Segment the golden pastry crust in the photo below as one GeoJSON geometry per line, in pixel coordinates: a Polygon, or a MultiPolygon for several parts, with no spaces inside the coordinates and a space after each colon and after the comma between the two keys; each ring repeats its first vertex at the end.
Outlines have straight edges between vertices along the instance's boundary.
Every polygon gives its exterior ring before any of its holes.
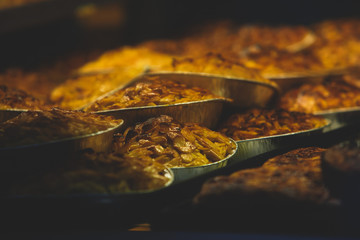
{"type": "Polygon", "coordinates": [[[295,26],[279,25],[280,26],[257,25],[244,25],[239,27],[234,35],[234,42],[232,45],[232,50],[235,52],[243,51],[243,49],[255,45],[264,46],[271,46],[281,50],[292,52],[296,52],[304,49],[310,46],[314,43],[316,38],[310,29],[304,26],[299,25],[295,26]]]}
{"type": "Polygon", "coordinates": [[[36,98],[21,90],[10,88],[5,85],[0,85],[0,109],[6,110],[9,109],[33,110],[49,109],[51,107],[47,106],[46,106],[44,102],[36,98]]]}
{"type": "Polygon", "coordinates": [[[238,58],[240,63],[249,68],[255,69],[259,71],[264,77],[269,78],[289,77],[296,76],[310,76],[315,73],[324,73],[326,70],[323,64],[315,54],[310,50],[304,50],[296,53],[292,53],[272,47],[265,47],[253,46],[252,48],[248,48],[241,56],[232,55],[235,53],[229,53],[231,58],[238,58]]]}
{"type": "Polygon", "coordinates": [[[165,65],[161,67],[158,71],[185,73],[194,73],[216,75],[224,77],[233,78],[256,81],[272,85],[277,86],[275,83],[263,77],[256,70],[250,69],[241,64],[231,60],[225,58],[220,54],[209,52],[202,56],[193,57],[173,58],[171,65],[165,65]]]}
{"type": "Polygon", "coordinates": [[[72,74],[75,69],[99,55],[99,50],[94,50],[87,52],[78,52],[66,55],[36,67],[30,69],[14,68],[10,68],[0,73],[0,84],[5,85],[11,88],[15,88],[31,94],[31,95],[48,103],[51,91],[60,84],[61,84],[72,74]]]}
{"type": "Polygon", "coordinates": [[[215,207],[214,204],[225,205],[228,203],[233,203],[240,207],[239,203],[253,202],[266,204],[267,203],[275,203],[280,204],[284,201],[289,202],[309,202],[317,204],[324,203],[329,196],[328,192],[322,181],[320,162],[321,154],[325,149],[313,147],[307,147],[309,148],[297,149],[271,159],[271,163],[258,168],[241,170],[235,172],[228,176],[219,176],[211,179],[204,183],[200,192],[195,196],[194,201],[195,204],[211,206],[215,207]],[[308,165],[307,161],[311,162],[308,165]]]}
{"type": "Polygon", "coordinates": [[[128,129],[122,134],[116,134],[117,138],[114,144],[114,151],[131,157],[143,159],[151,159],[168,167],[183,167],[200,166],[219,161],[232,154],[236,147],[234,143],[227,137],[219,133],[200,126],[194,123],[179,124],[170,117],[164,115],[157,118],[152,118],[142,123],[128,129]]]}
{"type": "Polygon", "coordinates": [[[99,58],[93,61],[89,62],[78,68],[77,72],[81,74],[99,72],[113,71],[117,69],[123,69],[125,68],[134,69],[134,71],[139,71],[143,72],[149,68],[154,68],[154,69],[163,65],[168,65],[172,60],[172,55],[162,54],[154,51],[146,47],[141,46],[135,47],[125,46],[120,48],[104,52],[99,58]]]}
{"type": "Polygon", "coordinates": [[[53,103],[64,109],[76,110],[80,109],[93,102],[98,98],[103,95],[126,84],[132,80],[142,72],[134,69],[123,69],[107,73],[100,73],[88,75],[74,77],[70,78],[60,85],[53,90],[50,98],[53,103]]]}
{"type": "Polygon", "coordinates": [[[351,66],[358,65],[360,58],[360,19],[340,19],[338,20],[328,20],[314,24],[313,28],[315,33],[318,37],[316,43],[314,44],[313,51],[318,57],[322,62],[326,68],[331,69],[342,68],[346,68],[351,66]]]}
{"type": "Polygon", "coordinates": [[[109,116],[104,116],[76,111],[66,111],[58,109],[53,109],[48,111],[28,111],[22,113],[16,117],[4,122],[0,123],[0,145],[3,147],[10,147],[35,144],[82,136],[99,132],[118,126],[123,120],[116,120],[109,116]]]}
{"type": "Polygon", "coordinates": [[[256,45],[264,47],[274,47],[280,50],[292,52],[296,52],[307,48],[313,44],[316,38],[311,29],[304,26],[288,26],[284,25],[274,26],[256,24],[250,25],[239,25],[229,21],[219,21],[197,26],[190,30],[191,33],[184,37],[176,40],[155,40],[144,43],[144,46],[148,47],[156,51],[173,54],[177,56],[185,56],[194,57],[201,56],[211,51],[220,53],[227,52],[231,52],[239,55],[248,48],[256,45]]]}
{"type": "Polygon", "coordinates": [[[323,117],[315,116],[298,112],[291,112],[281,109],[250,109],[243,113],[233,114],[220,126],[219,131],[235,140],[242,140],[263,137],[297,132],[314,129],[324,126],[327,122],[323,117]]]}
{"type": "Polygon", "coordinates": [[[190,36],[175,40],[155,40],[144,43],[145,46],[155,51],[174,55],[178,58],[181,57],[191,59],[203,58],[207,53],[212,52],[216,54],[221,53],[222,57],[239,65],[242,65],[248,68],[259,70],[265,78],[287,74],[306,74],[310,71],[323,71],[324,67],[317,57],[309,50],[317,38],[310,28],[303,26],[290,26],[244,25],[237,25],[229,21],[221,21],[200,27],[190,36]]]}
{"type": "Polygon", "coordinates": [[[40,99],[43,101],[48,101],[48,97],[49,93],[59,82],[62,77],[55,73],[51,74],[43,71],[26,71],[22,69],[12,68],[7,70],[0,74],[0,84],[8,86],[10,88],[18,89],[25,92],[29,93],[36,98],[40,99]]]}
{"type": "Polygon", "coordinates": [[[196,87],[188,87],[187,85],[177,82],[165,80],[159,80],[156,77],[150,80],[138,83],[134,86],[122,89],[112,94],[97,101],[83,110],[88,112],[135,107],[165,105],[190,102],[212,99],[222,99],[230,101],[230,100],[213,94],[208,90],[196,87]]]}
{"type": "Polygon", "coordinates": [[[360,106],[360,89],[354,86],[354,84],[351,85],[344,81],[340,78],[336,78],[319,84],[305,84],[297,88],[290,90],[283,95],[280,100],[279,106],[290,111],[295,111],[309,113],[315,113],[326,110],[334,110],[344,108],[356,107],[360,106]]]}
{"type": "Polygon", "coordinates": [[[78,158],[74,160],[73,166],[63,169],[59,169],[48,172],[40,176],[30,177],[25,180],[27,181],[18,180],[11,186],[10,195],[24,195],[28,194],[32,195],[41,194],[90,194],[101,193],[110,194],[138,192],[155,190],[166,186],[172,179],[171,175],[166,174],[166,169],[163,165],[146,159],[132,158],[128,156],[123,156],[112,153],[96,153],[89,151],[81,154],[78,158]]]}

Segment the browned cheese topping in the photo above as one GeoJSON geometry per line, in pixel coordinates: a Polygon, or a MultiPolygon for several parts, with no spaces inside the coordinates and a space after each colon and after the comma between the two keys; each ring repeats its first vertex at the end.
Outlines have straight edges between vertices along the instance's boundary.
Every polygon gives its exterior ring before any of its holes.
{"type": "Polygon", "coordinates": [[[104,116],[76,111],[66,111],[57,109],[53,109],[49,111],[30,111],[24,112],[14,118],[4,122],[0,123],[0,146],[5,147],[27,145],[41,143],[86,135],[95,133],[115,127],[120,124],[123,120],[116,120],[109,116],[104,116]]]}
{"type": "Polygon", "coordinates": [[[234,143],[228,138],[221,134],[200,126],[194,123],[179,124],[170,117],[164,115],[157,118],[152,118],[143,123],[139,124],[134,127],[129,128],[122,134],[118,134],[114,144],[115,152],[124,154],[126,156],[142,159],[151,159],[168,167],[187,167],[204,165],[225,159],[228,156],[233,153],[236,147],[234,143]]]}
{"type": "Polygon", "coordinates": [[[158,189],[164,187],[172,179],[170,175],[167,175],[165,167],[161,164],[145,159],[133,158],[129,156],[123,156],[111,153],[107,154],[103,153],[96,153],[89,151],[81,154],[72,167],[65,169],[60,169],[46,173],[40,176],[27,178],[25,181],[19,181],[12,186],[11,190],[11,194],[15,195],[34,194],[57,194],[104,193],[109,194],[139,192],[158,189]]]}
{"type": "Polygon", "coordinates": [[[322,203],[329,197],[328,192],[323,183],[321,170],[320,166],[321,154],[326,149],[312,147],[297,149],[271,159],[261,167],[250,169],[240,170],[228,176],[219,176],[211,179],[204,183],[200,192],[195,196],[194,201],[197,204],[211,204],[209,205],[224,203],[220,201],[231,201],[239,203],[246,203],[246,201],[266,202],[274,200],[276,202],[279,200],[296,201],[318,203],[322,203]]]}
{"type": "Polygon", "coordinates": [[[236,140],[242,140],[263,137],[309,130],[317,128],[326,125],[326,121],[323,117],[315,116],[298,112],[290,112],[280,109],[252,109],[245,112],[231,115],[221,126],[219,130],[222,133],[236,140]]]}
{"type": "Polygon", "coordinates": [[[309,113],[314,113],[325,110],[335,110],[341,108],[357,107],[360,106],[360,89],[356,87],[354,81],[354,84],[350,84],[346,82],[341,79],[336,79],[329,81],[318,84],[305,84],[297,88],[290,90],[284,94],[281,98],[279,106],[290,111],[295,111],[309,113]]]}
{"type": "Polygon", "coordinates": [[[188,87],[187,85],[177,82],[164,80],[160,80],[156,79],[138,83],[134,86],[125,88],[114,93],[97,101],[86,108],[85,111],[96,111],[114,109],[128,108],[133,107],[150,106],[165,105],[198,101],[209,99],[226,99],[215,95],[208,90],[197,87],[188,87]]]}
{"type": "Polygon", "coordinates": [[[44,102],[36,98],[21,90],[10,88],[5,85],[0,85],[0,109],[14,109],[35,110],[45,109],[47,108],[44,102]]]}

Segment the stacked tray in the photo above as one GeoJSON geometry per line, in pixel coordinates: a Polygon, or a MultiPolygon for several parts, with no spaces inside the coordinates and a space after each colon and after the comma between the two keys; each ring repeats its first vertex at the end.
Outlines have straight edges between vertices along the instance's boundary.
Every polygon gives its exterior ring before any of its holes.
{"type": "MultiPolygon", "coordinates": [[[[94,77],[94,83],[103,88],[89,97],[87,101],[76,106],[70,111],[81,110],[93,115],[110,117],[117,120],[121,119],[121,124],[111,129],[38,144],[1,148],[0,153],[5,164],[4,177],[14,173],[21,178],[21,174],[29,175],[37,167],[48,170],[47,166],[64,168],[76,166],[78,160],[74,153],[81,152],[89,148],[100,154],[104,152],[111,155],[105,155],[105,159],[116,162],[119,155],[145,161],[145,157],[152,157],[156,154],[166,152],[163,142],[173,144],[173,149],[179,156],[191,157],[192,152],[197,146],[220,145],[215,140],[208,142],[210,133],[219,134],[219,125],[231,115],[254,109],[279,110],[277,102],[287,90],[291,90],[301,84],[317,84],[330,76],[341,76],[348,71],[346,69],[294,74],[272,75],[249,73],[238,64],[227,62],[221,57],[212,54],[200,59],[205,61],[207,67],[200,70],[191,68],[187,69],[178,66],[189,63],[194,66],[198,65],[197,59],[171,60],[172,56],[164,56],[160,54],[145,56],[150,50],[141,49],[136,65],[128,63],[126,58],[121,64],[116,58],[117,51],[103,55],[113,57],[115,66],[103,66],[91,63],[78,70],[75,75],[70,76],[67,83],[71,84],[82,78],[88,78],[86,83],[90,86],[90,78],[94,77]],[[201,88],[218,96],[213,98],[175,103],[153,104],[146,106],[115,107],[110,109],[98,109],[92,106],[100,106],[102,102],[111,102],[111,97],[122,91],[126,91],[131,88],[138,89],[139,84],[154,81],[175,82],[194,88],[201,88]],[[207,128],[208,132],[193,145],[179,133],[190,123],[207,128]],[[159,123],[158,140],[150,143],[151,138],[154,134],[151,122],[155,122],[164,117],[166,121],[159,123]],[[143,147],[141,151],[150,151],[149,155],[129,155],[139,144],[143,147]],[[176,121],[176,126],[167,132],[162,128],[170,122],[165,118],[170,118],[176,121]],[[116,139],[122,139],[119,153],[111,149],[116,139]],[[103,76],[114,79],[107,87],[103,76]],[[131,147],[126,148],[129,139],[135,139],[131,147]],[[121,72],[127,77],[116,79],[121,72]],[[59,156],[60,152],[70,154],[67,156],[59,156]],[[26,162],[27,159],[38,159],[34,162],[26,162]],[[56,159],[57,164],[53,164],[56,159]]],[[[95,205],[116,207],[119,212],[126,212],[123,219],[125,223],[134,209],[139,216],[145,208],[137,209],[146,200],[146,208],[158,208],[179,186],[185,188],[187,183],[198,180],[203,181],[207,177],[221,173],[221,169],[230,172],[236,169],[240,163],[274,151],[303,144],[314,138],[354,123],[360,115],[358,108],[341,110],[341,109],[313,113],[326,119],[322,125],[303,129],[236,140],[231,136],[226,136],[227,144],[235,146],[222,157],[214,148],[202,149],[205,155],[215,157],[216,161],[196,166],[167,166],[161,176],[169,179],[161,188],[125,192],[117,191],[110,191],[106,193],[75,193],[70,191],[65,194],[22,194],[12,193],[1,196],[1,200],[18,206],[29,201],[52,206],[65,203],[70,209],[83,203],[88,206],[95,205]]],[[[0,112],[0,120],[4,122],[29,113],[49,111],[48,106],[42,109],[3,108],[0,112]]],[[[68,92],[60,87],[51,97],[61,100],[65,99],[68,92]],[[66,94],[62,96],[56,95],[61,91],[66,94]]],[[[80,85],[71,89],[80,96],[86,95],[86,91],[80,85]]],[[[119,53],[129,53],[130,60],[137,48],[124,48],[119,53]]],[[[270,120],[257,125],[261,130],[265,129],[270,120]]],[[[98,160],[88,159],[87,164],[93,164],[98,160]]],[[[107,161],[98,163],[100,167],[107,164],[107,161]]],[[[106,189],[113,189],[110,183],[106,189]]]]}

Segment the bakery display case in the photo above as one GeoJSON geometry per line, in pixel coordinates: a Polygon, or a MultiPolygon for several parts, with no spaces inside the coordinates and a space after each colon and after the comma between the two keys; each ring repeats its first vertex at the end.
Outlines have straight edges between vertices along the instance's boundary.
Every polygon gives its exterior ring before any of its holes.
{"type": "Polygon", "coordinates": [[[80,231],[90,235],[95,232],[105,235],[113,233],[120,237],[136,235],[135,231],[149,231],[149,236],[162,238],[158,233],[189,233],[190,237],[199,237],[195,232],[225,237],[230,233],[240,237],[255,234],[267,238],[276,235],[287,238],[356,238],[360,236],[358,228],[359,200],[360,82],[360,16],[355,10],[360,4],[355,1],[310,3],[296,1],[296,8],[285,1],[270,3],[263,1],[220,3],[216,1],[129,1],[123,0],[89,1],[26,0],[0,2],[0,36],[4,44],[0,46],[0,142],[1,182],[0,207],[4,235],[27,233],[35,237],[45,230],[53,236],[80,231]]]}

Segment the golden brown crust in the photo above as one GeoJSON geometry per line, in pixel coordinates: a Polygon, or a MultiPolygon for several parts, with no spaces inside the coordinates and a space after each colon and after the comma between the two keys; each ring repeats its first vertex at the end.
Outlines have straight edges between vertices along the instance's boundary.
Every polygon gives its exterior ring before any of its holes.
{"type": "Polygon", "coordinates": [[[150,106],[165,105],[190,102],[212,99],[227,99],[222,97],[214,95],[208,90],[197,87],[189,87],[186,85],[179,82],[164,80],[160,80],[155,77],[155,78],[140,82],[133,86],[122,89],[97,101],[84,109],[84,111],[90,112],[91,111],[99,111],[103,110],[127,108],[133,107],[150,106]]]}
{"type": "Polygon", "coordinates": [[[322,180],[320,164],[320,157],[324,149],[309,147],[310,148],[297,149],[280,156],[270,159],[271,163],[258,168],[252,169],[240,170],[228,176],[219,176],[211,179],[204,183],[201,190],[194,198],[194,203],[201,205],[216,206],[213,204],[226,205],[227,201],[234,203],[241,203],[254,201],[265,204],[271,202],[281,204],[284,200],[287,202],[309,202],[319,204],[324,202],[328,197],[328,192],[324,186],[322,180]],[[290,158],[289,162],[286,158],[290,158]],[[310,160],[310,164],[306,163],[310,160]]]}
{"type": "Polygon", "coordinates": [[[250,109],[243,113],[233,114],[220,126],[219,131],[235,140],[242,140],[263,137],[297,132],[319,128],[326,125],[326,121],[323,117],[315,116],[298,112],[291,112],[281,109],[250,109]]]}
{"type": "Polygon", "coordinates": [[[76,111],[66,111],[58,109],[53,109],[48,111],[30,111],[24,112],[19,115],[18,116],[0,124],[0,145],[3,147],[9,147],[42,143],[86,135],[109,129],[115,127],[120,124],[123,120],[116,120],[109,116],[104,116],[76,111]]]}
{"type": "Polygon", "coordinates": [[[351,66],[358,65],[360,58],[360,19],[340,19],[338,20],[328,20],[314,24],[313,28],[315,33],[318,37],[316,43],[314,44],[313,51],[316,55],[321,60],[325,67],[329,69],[336,68],[345,68],[351,66]]]}
{"type": "Polygon", "coordinates": [[[62,108],[66,109],[75,110],[80,109],[90,103],[94,102],[96,99],[105,94],[124,85],[140,74],[141,72],[134,69],[123,69],[107,73],[100,73],[69,78],[62,84],[57,87],[51,92],[51,96],[50,98],[52,102],[62,108]]]}
{"type": "Polygon", "coordinates": [[[44,102],[36,98],[21,90],[10,88],[5,85],[0,85],[0,109],[15,109],[34,110],[49,109],[49,106],[46,106],[44,102]]]}
{"type": "Polygon", "coordinates": [[[312,51],[308,50],[292,53],[272,47],[262,47],[256,46],[247,49],[242,56],[236,56],[231,53],[230,57],[237,57],[239,62],[245,66],[249,68],[257,69],[265,77],[270,78],[275,78],[287,76],[308,76],[314,73],[321,73],[325,71],[324,65],[312,51]]]}
{"type": "Polygon", "coordinates": [[[347,83],[341,79],[334,79],[318,84],[305,84],[297,88],[290,90],[283,95],[280,100],[279,106],[290,111],[295,111],[309,113],[314,113],[325,110],[335,110],[341,108],[345,108],[356,107],[360,106],[360,89],[354,86],[354,84],[351,85],[347,83]]]}
{"type": "Polygon", "coordinates": [[[151,159],[168,167],[187,167],[204,165],[224,159],[232,153],[236,147],[234,143],[228,138],[219,133],[213,131],[194,123],[179,124],[170,117],[164,115],[159,117],[150,119],[142,123],[127,129],[123,134],[117,134],[117,138],[114,145],[115,152],[121,153],[127,156],[136,157],[142,159],[151,159]]]}
{"type": "Polygon", "coordinates": [[[172,55],[162,54],[154,51],[146,47],[141,46],[135,47],[124,46],[120,48],[104,52],[99,58],[93,61],[89,62],[78,68],[77,72],[81,74],[98,72],[111,71],[118,69],[130,68],[136,71],[144,71],[148,68],[152,68],[155,69],[163,65],[168,65],[172,60],[172,55]]]}
{"type": "Polygon", "coordinates": [[[235,78],[247,80],[251,80],[269,84],[276,86],[275,83],[263,77],[255,69],[250,69],[241,64],[237,62],[223,57],[222,54],[219,54],[211,52],[207,52],[206,54],[200,56],[192,57],[182,57],[173,58],[171,65],[163,65],[159,70],[153,70],[153,72],[162,71],[168,72],[191,73],[208,74],[217,75],[230,78],[235,78]]]}
{"type": "Polygon", "coordinates": [[[176,40],[156,40],[145,43],[146,46],[156,51],[167,53],[171,53],[178,56],[193,56],[191,57],[201,56],[211,51],[220,52],[218,53],[229,52],[240,55],[244,50],[255,45],[265,47],[274,47],[280,50],[294,52],[302,50],[312,45],[315,39],[310,29],[304,26],[288,26],[284,25],[278,26],[262,25],[258,24],[248,25],[239,25],[229,21],[219,21],[197,26],[190,30],[191,34],[180,39],[176,40]]]}

